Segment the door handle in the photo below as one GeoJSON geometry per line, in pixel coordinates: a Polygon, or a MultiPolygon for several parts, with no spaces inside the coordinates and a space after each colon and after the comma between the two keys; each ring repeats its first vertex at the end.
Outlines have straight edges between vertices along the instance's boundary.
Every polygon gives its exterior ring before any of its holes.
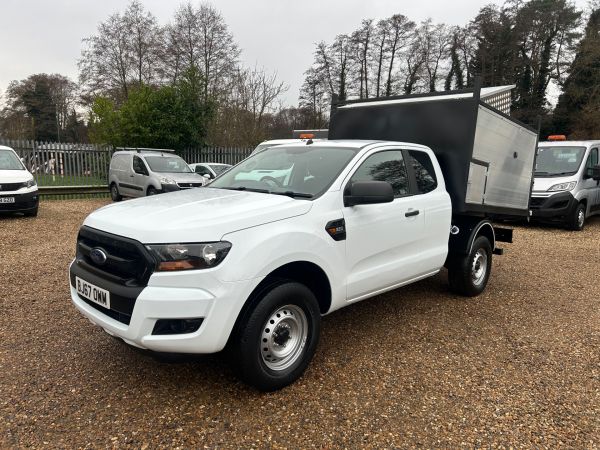
{"type": "Polygon", "coordinates": [[[128,176],[133,177],[134,177],[134,174],[131,174],[128,176]]]}
{"type": "Polygon", "coordinates": [[[411,210],[413,211],[408,211],[405,213],[405,217],[410,217],[419,215],[420,211],[418,210],[411,210]]]}

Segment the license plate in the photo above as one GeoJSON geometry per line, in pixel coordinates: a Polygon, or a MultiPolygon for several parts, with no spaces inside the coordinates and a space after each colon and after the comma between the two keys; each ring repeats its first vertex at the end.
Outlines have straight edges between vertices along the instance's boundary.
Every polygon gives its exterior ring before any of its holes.
{"type": "Polygon", "coordinates": [[[15,203],[15,198],[13,197],[0,197],[0,203],[15,203]]]}
{"type": "Polygon", "coordinates": [[[77,293],[83,297],[108,309],[110,309],[110,295],[109,291],[98,287],[76,276],[76,287],[77,293]]]}

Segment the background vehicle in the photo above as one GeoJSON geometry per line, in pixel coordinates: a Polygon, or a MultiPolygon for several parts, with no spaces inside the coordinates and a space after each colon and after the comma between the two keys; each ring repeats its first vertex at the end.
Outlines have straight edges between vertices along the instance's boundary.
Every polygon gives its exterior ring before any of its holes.
{"type": "Polygon", "coordinates": [[[208,179],[208,180],[212,180],[232,167],[233,166],[229,164],[219,163],[194,163],[189,165],[190,169],[194,172],[208,179]]]}
{"type": "Polygon", "coordinates": [[[278,389],[296,380],[310,363],[319,339],[321,315],[353,303],[434,275],[446,265],[451,289],[461,295],[476,296],[485,289],[492,269],[492,254],[501,254],[496,241],[511,242],[512,230],[496,227],[489,221],[492,214],[527,217],[537,134],[479,101],[477,89],[453,96],[410,96],[387,101],[336,104],[332,116],[329,140],[275,146],[252,155],[202,189],[103,208],[89,215],[79,233],[76,258],[70,268],[71,298],[77,308],[94,323],[130,344],[159,352],[210,353],[229,348],[242,379],[262,390],[278,389]],[[278,180],[247,179],[247,175],[278,167],[289,174],[278,180]],[[397,136],[428,142],[430,146],[392,139],[397,136]],[[427,117],[427,123],[420,123],[415,117],[427,117]]]}
{"type": "Polygon", "coordinates": [[[20,212],[27,216],[37,216],[39,204],[38,188],[35,180],[31,173],[27,170],[18,156],[11,147],[0,146],[0,213],[7,212],[20,212]]]}
{"type": "Polygon", "coordinates": [[[193,172],[187,164],[181,157],[174,155],[172,150],[156,149],[124,149],[114,153],[111,160],[109,171],[109,185],[112,201],[120,201],[122,197],[141,197],[165,192],[169,192],[203,186],[207,182],[205,178],[193,172]]]}
{"type": "Polygon", "coordinates": [[[585,220],[592,215],[600,214],[600,170],[599,161],[600,141],[567,141],[564,135],[549,136],[549,141],[539,143],[534,173],[535,179],[530,204],[533,220],[544,222],[560,224],[570,229],[579,231],[584,228],[585,220]]]}

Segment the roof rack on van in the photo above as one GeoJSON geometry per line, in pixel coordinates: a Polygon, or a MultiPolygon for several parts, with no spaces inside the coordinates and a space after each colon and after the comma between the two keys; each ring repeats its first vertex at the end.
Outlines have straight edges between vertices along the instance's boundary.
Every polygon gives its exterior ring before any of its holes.
{"type": "Polygon", "coordinates": [[[167,152],[174,153],[175,151],[176,150],[170,149],[146,148],[142,148],[134,147],[136,148],[124,147],[116,147],[117,152],[118,151],[136,151],[139,153],[143,151],[146,152],[167,152]]]}

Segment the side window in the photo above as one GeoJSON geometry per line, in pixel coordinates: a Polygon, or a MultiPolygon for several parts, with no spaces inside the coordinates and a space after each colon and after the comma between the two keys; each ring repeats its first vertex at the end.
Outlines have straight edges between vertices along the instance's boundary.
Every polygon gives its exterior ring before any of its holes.
{"type": "Polygon", "coordinates": [[[412,165],[416,180],[417,189],[420,194],[429,193],[437,187],[437,180],[434,168],[430,158],[426,152],[416,151],[409,151],[410,164],[412,165]]]}
{"type": "Polygon", "coordinates": [[[195,165],[195,173],[196,173],[203,176],[204,175],[209,175],[212,179],[212,175],[210,172],[206,167],[201,165],[197,165],[196,167],[195,165]]]}
{"type": "Polygon", "coordinates": [[[598,165],[599,157],[597,148],[593,148],[595,149],[592,149],[588,157],[587,163],[586,164],[586,168],[592,168],[598,165]]]}
{"type": "Polygon", "coordinates": [[[139,174],[148,175],[148,172],[144,163],[141,158],[137,157],[139,156],[134,156],[133,159],[133,166],[134,172],[138,173],[139,174]]]}
{"type": "Polygon", "coordinates": [[[407,195],[409,191],[408,179],[405,162],[403,158],[402,150],[393,150],[391,151],[383,151],[369,156],[361,165],[351,177],[349,184],[359,181],[385,181],[391,184],[396,197],[407,195]]]}

